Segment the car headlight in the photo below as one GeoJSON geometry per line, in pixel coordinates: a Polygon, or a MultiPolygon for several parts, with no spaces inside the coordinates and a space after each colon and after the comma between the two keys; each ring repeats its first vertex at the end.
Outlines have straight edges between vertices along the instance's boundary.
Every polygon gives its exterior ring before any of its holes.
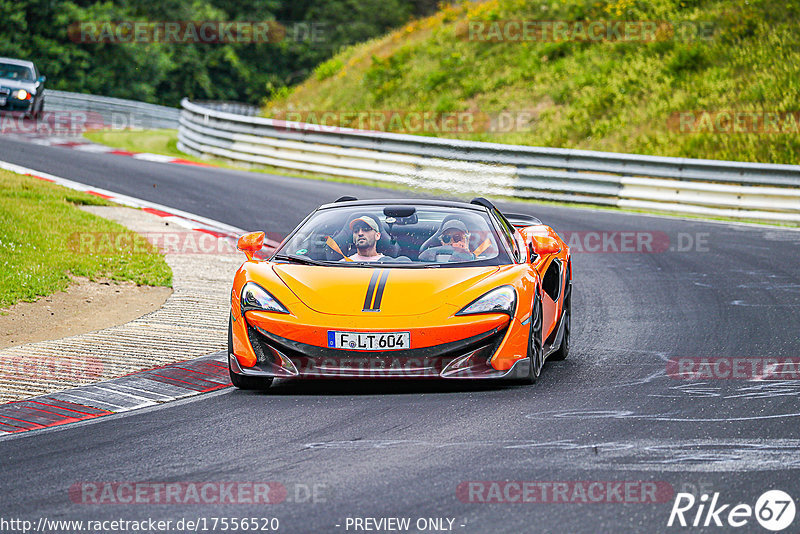
{"type": "Polygon", "coordinates": [[[27,100],[31,98],[32,97],[31,93],[30,93],[23,89],[20,89],[11,94],[13,97],[19,100],[27,100]]]}
{"type": "Polygon", "coordinates": [[[243,317],[245,312],[250,310],[265,311],[286,314],[290,313],[287,308],[278,301],[274,296],[257,284],[252,282],[247,282],[242,289],[241,298],[241,313],[243,317]]]}
{"type": "Polygon", "coordinates": [[[513,316],[516,304],[516,293],[512,286],[502,286],[488,292],[463,308],[455,315],[466,315],[490,313],[504,313],[513,316]]]}

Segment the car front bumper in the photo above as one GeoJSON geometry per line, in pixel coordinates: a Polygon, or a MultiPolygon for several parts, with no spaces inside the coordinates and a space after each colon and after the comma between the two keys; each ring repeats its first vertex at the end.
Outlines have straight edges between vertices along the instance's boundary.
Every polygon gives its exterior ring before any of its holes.
{"type": "Polygon", "coordinates": [[[530,364],[528,358],[519,358],[500,370],[491,364],[491,360],[505,345],[519,345],[519,339],[508,342],[511,326],[515,321],[507,318],[488,329],[464,338],[431,346],[412,349],[387,351],[357,351],[328,348],[292,340],[245,321],[238,320],[233,324],[234,332],[243,333],[238,344],[239,352],[246,348],[255,356],[254,360],[240,357],[235,354],[229,354],[231,371],[240,375],[282,378],[405,378],[478,379],[521,378],[528,375],[530,364]],[[244,361],[254,365],[243,365],[244,361]]]}
{"type": "Polygon", "coordinates": [[[34,99],[26,100],[19,100],[8,95],[8,96],[0,94],[0,111],[9,112],[22,112],[27,113],[32,112],[35,100],[34,99]]]}

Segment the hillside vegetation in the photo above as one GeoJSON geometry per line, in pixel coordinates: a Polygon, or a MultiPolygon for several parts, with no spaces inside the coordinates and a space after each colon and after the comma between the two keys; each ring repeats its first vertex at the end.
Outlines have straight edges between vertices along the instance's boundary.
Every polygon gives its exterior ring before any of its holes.
{"type": "Polygon", "coordinates": [[[194,0],[190,2],[179,0],[0,0],[0,55],[33,60],[48,79],[47,88],[139,100],[176,107],[182,98],[260,102],[266,94],[302,80],[321,62],[329,58],[343,46],[375,37],[404,24],[414,15],[418,16],[435,11],[435,0],[247,0],[194,0]],[[221,42],[199,39],[215,32],[195,34],[186,30],[201,28],[208,21],[213,29],[234,22],[261,24],[273,22],[284,31],[274,33],[274,39],[238,37],[230,32],[221,34],[221,42]],[[157,30],[165,24],[182,24],[183,30],[169,35],[157,30]],[[144,31],[138,38],[131,28],[134,22],[144,31]]]}
{"type": "MultiPolygon", "coordinates": [[[[311,122],[324,110],[367,111],[480,112],[492,117],[504,111],[524,120],[509,131],[435,132],[435,128],[412,131],[399,122],[387,130],[507,143],[687,157],[800,164],[800,136],[797,124],[800,88],[800,0],[620,0],[529,2],[521,0],[493,0],[447,6],[431,17],[419,19],[383,37],[349,47],[316,68],[315,72],[301,85],[273,96],[264,107],[264,116],[286,117],[287,110],[312,111],[311,122]],[[479,40],[469,35],[470,23],[518,21],[655,21],[655,38],[595,40],[567,39],[479,40]],[[725,112],[753,112],[757,115],[732,115],[725,112]]],[[[339,125],[358,127],[357,119],[344,115],[339,125]]]]}

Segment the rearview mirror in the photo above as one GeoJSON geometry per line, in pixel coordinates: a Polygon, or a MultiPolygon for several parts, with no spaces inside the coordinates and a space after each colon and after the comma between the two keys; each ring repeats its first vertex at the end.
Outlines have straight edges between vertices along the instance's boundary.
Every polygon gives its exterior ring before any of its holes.
{"type": "Polygon", "coordinates": [[[554,254],[560,251],[560,247],[558,243],[554,238],[546,236],[533,236],[531,241],[533,252],[538,255],[543,255],[554,254]]]}
{"type": "Polygon", "coordinates": [[[389,217],[402,218],[410,217],[416,213],[416,208],[413,206],[388,206],[383,209],[385,215],[389,217]]]}
{"type": "Polygon", "coordinates": [[[383,211],[386,217],[385,221],[390,225],[390,229],[392,224],[403,225],[412,225],[418,223],[418,218],[416,212],[416,208],[413,206],[386,206],[383,211]]]}
{"type": "Polygon", "coordinates": [[[238,241],[237,248],[246,254],[248,260],[252,261],[255,253],[262,249],[265,236],[263,231],[246,234],[240,237],[238,241]]]}

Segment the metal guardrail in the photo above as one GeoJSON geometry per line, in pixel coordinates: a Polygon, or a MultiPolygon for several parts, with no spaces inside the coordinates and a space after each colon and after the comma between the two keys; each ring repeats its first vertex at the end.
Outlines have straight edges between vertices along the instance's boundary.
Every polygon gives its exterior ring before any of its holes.
{"type": "Polygon", "coordinates": [[[256,116],[260,113],[260,108],[254,105],[236,102],[220,101],[194,101],[194,104],[207,108],[219,111],[238,115],[251,116],[256,116]]]}
{"type": "Polygon", "coordinates": [[[46,90],[45,97],[45,111],[78,111],[96,114],[102,117],[104,124],[111,128],[118,129],[130,128],[159,129],[164,128],[173,129],[177,128],[180,116],[180,109],[123,99],[51,90],[46,90]]]}
{"type": "Polygon", "coordinates": [[[183,99],[177,148],[192,155],[222,158],[242,163],[324,175],[385,181],[461,193],[486,194],[604,205],[682,213],[773,221],[800,222],[800,166],[648,156],[488,143],[379,132],[370,132],[238,115],[217,110],[183,99]]]}

